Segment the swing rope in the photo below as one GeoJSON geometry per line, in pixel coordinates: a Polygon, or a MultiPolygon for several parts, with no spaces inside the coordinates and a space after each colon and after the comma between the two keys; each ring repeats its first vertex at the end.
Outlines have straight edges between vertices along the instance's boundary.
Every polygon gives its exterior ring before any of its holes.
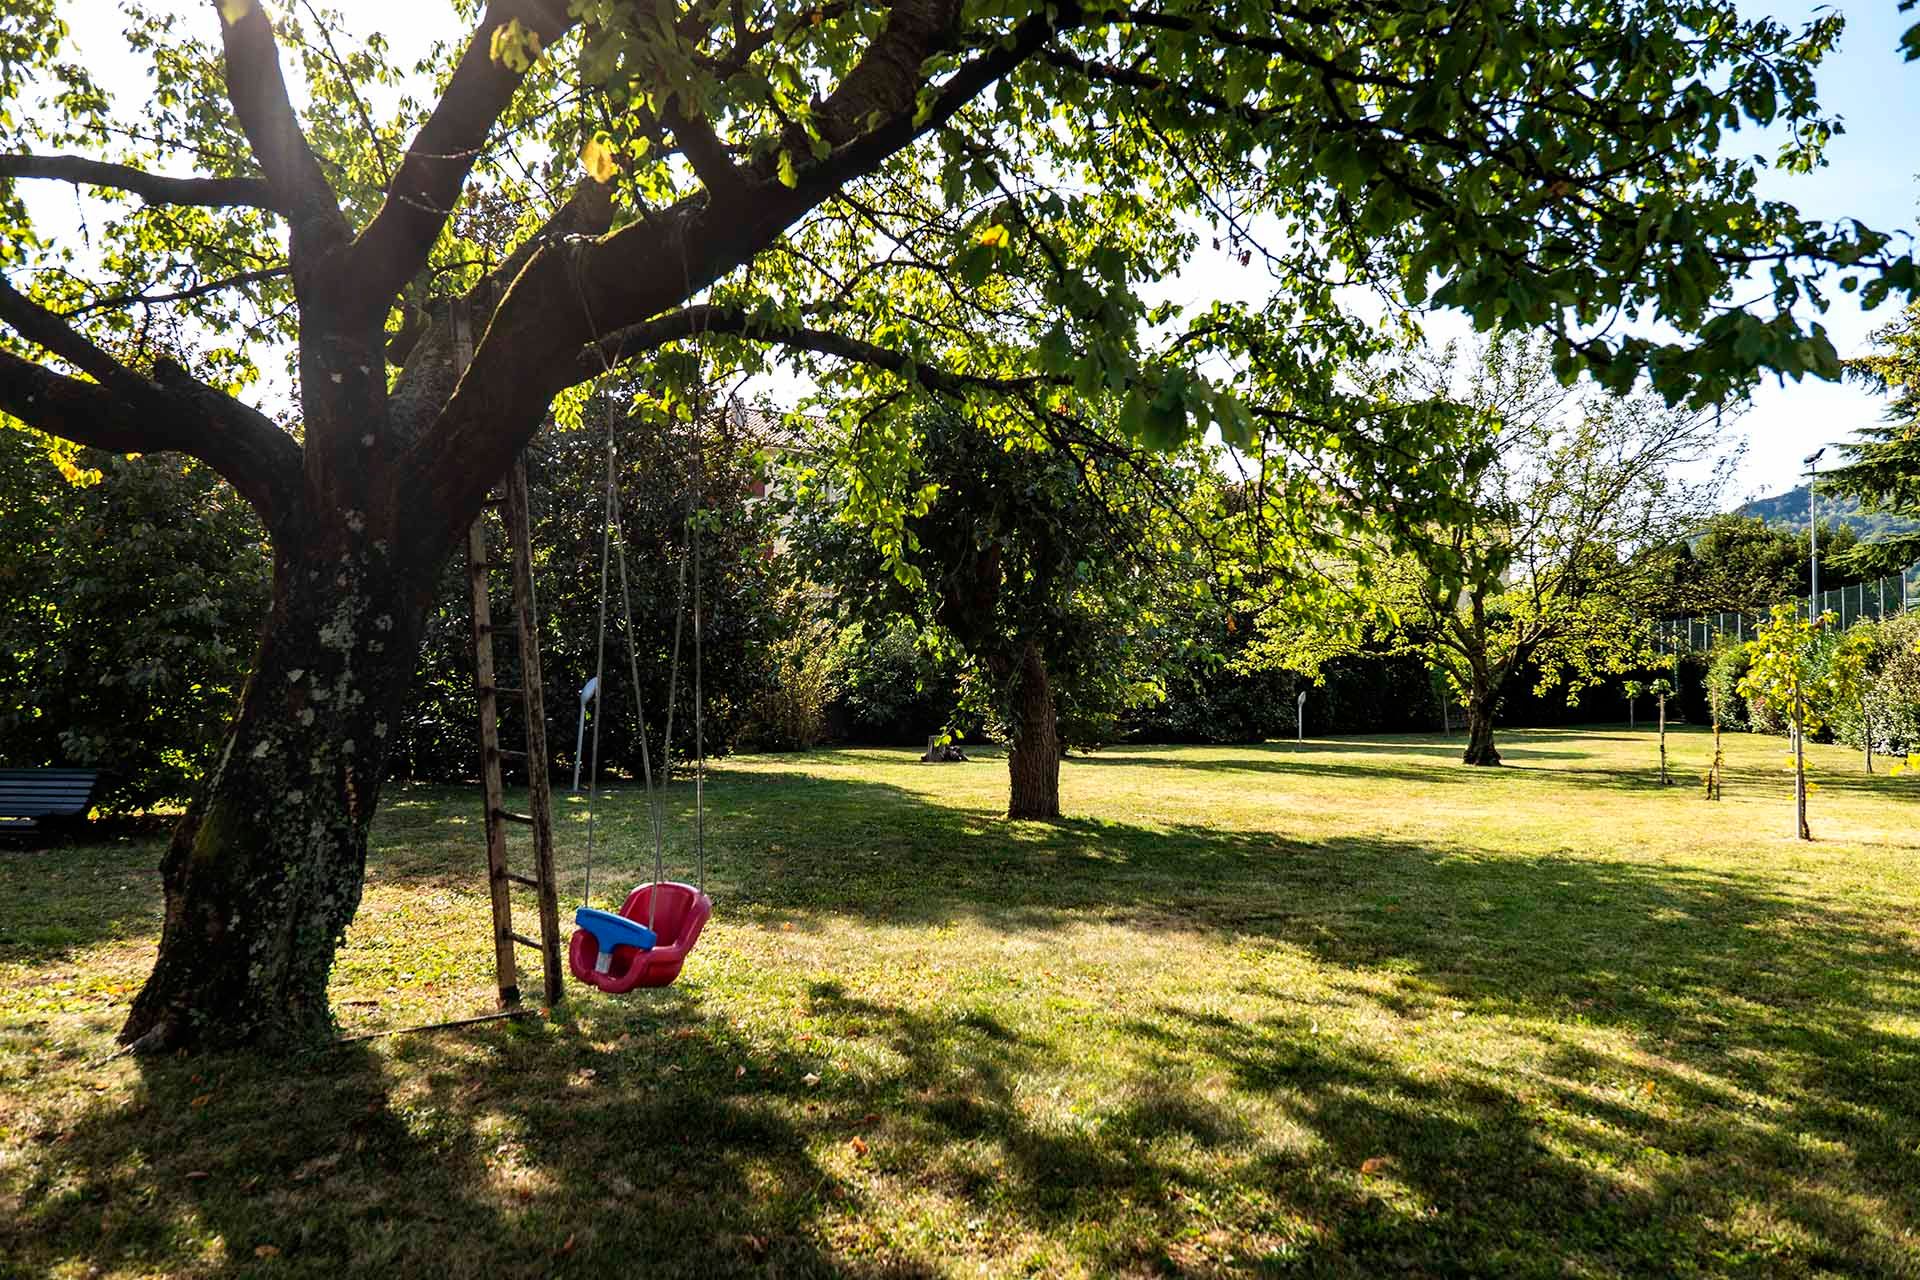
{"type": "MultiPolygon", "coordinates": [[[[611,561],[617,559],[645,791],[653,830],[655,887],[664,881],[664,788],[671,775],[672,728],[677,699],[689,561],[692,567],[694,604],[695,836],[698,889],[704,894],[704,816],[703,595],[700,521],[695,507],[704,510],[704,460],[698,411],[692,415],[686,532],[687,541],[678,570],[673,651],[670,666],[661,781],[655,785],[638,668],[638,635],[634,624],[621,504],[618,495],[618,452],[611,393],[602,400],[608,465],[603,523],[590,784],[587,811],[587,833],[582,902],[589,907],[600,785],[600,731],[605,693],[605,648],[611,561]]],[[[574,259],[570,261],[573,281],[604,376],[610,381],[613,370],[574,259]]],[[[649,894],[648,927],[654,927],[658,893],[649,894]]],[[[690,288],[690,272],[682,242],[682,267],[690,288]]]]}
{"type": "Polygon", "coordinates": [[[587,833],[582,905],[591,906],[591,881],[595,842],[595,822],[599,785],[599,754],[603,700],[610,542],[616,496],[616,455],[611,406],[603,404],[606,433],[607,479],[603,529],[594,692],[593,732],[591,750],[592,765],[587,814],[587,833]]]}
{"type": "MultiPolygon", "coordinates": [[[[652,774],[641,684],[638,679],[637,637],[633,623],[621,511],[618,495],[617,443],[610,386],[603,393],[603,420],[606,431],[607,474],[602,536],[601,578],[597,637],[593,735],[582,906],[591,906],[591,885],[600,784],[600,733],[606,686],[604,676],[610,553],[617,550],[634,701],[643,769],[643,785],[652,819],[657,884],[660,879],[664,838],[661,809],[652,774]]],[[[589,301],[579,279],[577,260],[572,261],[573,281],[604,376],[611,382],[612,371],[589,301]]],[[[653,923],[650,897],[649,928],[653,923]]]]}

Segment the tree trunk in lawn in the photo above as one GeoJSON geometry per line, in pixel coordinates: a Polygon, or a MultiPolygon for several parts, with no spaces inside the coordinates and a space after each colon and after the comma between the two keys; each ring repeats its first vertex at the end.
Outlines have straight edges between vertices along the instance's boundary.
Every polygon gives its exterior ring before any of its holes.
{"type": "Polygon", "coordinates": [[[1793,728],[1795,771],[1796,834],[1799,839],[1811,841],[1811,836],[1807,816],[1807,788],[1805,770],[1804,731],[1796,724],[1793,728]]]}
{"type": "Polygon", "coordinates": [[[1663,786],[1670,784],[1666,742],[1666,697],[1663,693],[1658,699],[1658,720],[1660,781],[1663,786]]]}
{"type": "Polygon", "coordinates": [[[1468,740],[1463,759],[1465,764],[1479,766],[1498,766],[1502,761],[1494,743],[1493,726],[1494,694],[1488,689],[1475,687],[1470,690],[1466,703],[1468,740]]]}
{"type": "Polygon", "coordinates": [[[1030,641],[1023,648],[1017,676],[1018,686],[1016,693],[1018,716],[1008,760],[1010,779],[1009,818],[1051,820],[1060,817],[1059,796],[1060,750],[1054,701],[1044,659],[1037,645],[1030,641]]]}
{"type": "Polygon", "coordinates": [[[345,511],[322,527],[282,533],[276,567],[273,605],[223,758],[176,829],[162,866],[166,910],[159,957],[120,1034],[143,1051],[291,1044],[331,1030],[326,987],[336,951],[360,901],[369,824],[377,803],[389,742],[401,720],[436,566],[393,563],[391,541],[370,537],[363,514],[345,511]]]}
{"type": "Polygon", "coordinates": [[[1871,704],[1869,699],[1863,698],[1861,702],[1863,747],[1866,773],[1871,776],[1874,772],[1873,763],[1874,755],[1872,737],[1871,704]]]}

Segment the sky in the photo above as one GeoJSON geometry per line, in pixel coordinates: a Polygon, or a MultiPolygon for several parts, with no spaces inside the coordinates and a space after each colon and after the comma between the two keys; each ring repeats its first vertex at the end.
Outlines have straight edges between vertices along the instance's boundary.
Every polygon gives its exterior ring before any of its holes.
{"type": "MultiPolygon", "coordinates": [[[[1807,176],[1768,171],[1762,178],[1762,194],[1794,202],[1805,214],[1825,219],[1854,217],[1877,229],[1914,232],[1920,215],[1920,64],[1905,64],[1899,52],[1899,35],[1919,13],[1900,14],[1897,0],[1865,0],[1836,6],[1849,20],[1838,50],[1818,73],[1821,103],[1841,120],[1845,131],[1830,144],[1827,166],[1807,176]]],[[[1747,449],[1731,495],[1734,501],[1781,492],[1800,482],[1801,459],[1822,445],[1838,442],[1879,417],[1881,401],[1858,386],[1810,381],[1781,384],[1772,380],[1756,391],[1751,410],[1733,429],[1746,435],[1747,449]]],[[[358,31],[378,30],[390,39],[396,62],[410,62],[432,39],[456,29],[445,5],[426,0],[327,0],[358,31]]],[[[139,72],[120,37],[121,22],[113,0],[77,0],[60,6],[84,55],[108,84],[139,72]]],[[[1262,277],[1228,267],[1219,255],[1203,255],[1166,293],[1192,305],[1220,296],[1246,296],[1262,277]]],[[[1822,319],[1843,357],[1861,353],[1870,347],[1870,333],[1895,315],[1894,303],[1863,314],[1853,297],[1834,289],[1832,306],[1822,319]]],[[[1747,3],[1741,5],[1749,17],[1767,13],[1795,27],[1817,12],[1814,4],[1747,3]]],[[[1735,139],[1741,150],[1771,155],[1773,142],[1759,133],[1735,139]]]]}

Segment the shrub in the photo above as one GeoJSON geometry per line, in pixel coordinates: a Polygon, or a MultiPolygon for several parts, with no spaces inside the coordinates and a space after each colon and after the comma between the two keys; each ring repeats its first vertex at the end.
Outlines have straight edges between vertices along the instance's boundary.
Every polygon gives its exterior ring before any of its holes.
{"type": "Polygon", "coordinates": [[[1726,729],[1745,729],[1751,727],[1749,707],[1739,687],[1741,679],[1747,674],[1751,663],[1750,651],[1744,642],[1724,638],[1713,650],[1708,660],[1704,684],[1707,704],[1712,719],[1726,729]]]}
{"type": "Polygon", "coordinates": [[[948,651],[937,649],[911,619],[901,618],[882,625],[856,623],[843,629],[835,640],[836,675],[834,693],[834,715],[840,733],[852,740],[890,745],[920,744],[929,735],[950,728],[960,701],[959,660],[948,651]]]}
{"type": "Polygon", "coordinates": [[[790,587],[781,593],[774,612],[788,623],[765,650],[755,703],[742,710],[739,746],[756,750],[805,750],[819,745],[827,735],[828,707],[836,681],[836,656],[831,624],[813,608],[804,588],[790,587]]]}
{"type": "Polygon", "coordinates": [[[61,469],[43,441],[19,429],[0,428],[0,764],[25,767],[61,765],[100,768],[108,775],[98,801],[103,810],[128,810],[184,800],[214,757],[246,676],[270,593],[270,561],[249,505],[206,467],[167,453],[128,458],[83,449],[61,469]]]}

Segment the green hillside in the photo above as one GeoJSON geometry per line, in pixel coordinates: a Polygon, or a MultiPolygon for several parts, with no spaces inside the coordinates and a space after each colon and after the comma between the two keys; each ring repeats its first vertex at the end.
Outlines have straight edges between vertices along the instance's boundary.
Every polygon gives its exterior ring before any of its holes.
{"type": "MultiPolygon", "coordinates": [[[[1915,522],[1884,513],[1863,511],[1858,500],[1851,496],[1822,493],[1819,500],[1819,515],[1823,522],[1844,524],[1853,528],[1863,541],[1870,541],[1882,536],[1913,531],[1917,527],[1915,522]]],[[[1738,508],[1736,514],[1760,517],[1771,525],[1779,525],[1796,532],[1805,531],[1809,522],[1807,486],[1799,486],[1783,494],[1753,500],[1738,508]]]]}

